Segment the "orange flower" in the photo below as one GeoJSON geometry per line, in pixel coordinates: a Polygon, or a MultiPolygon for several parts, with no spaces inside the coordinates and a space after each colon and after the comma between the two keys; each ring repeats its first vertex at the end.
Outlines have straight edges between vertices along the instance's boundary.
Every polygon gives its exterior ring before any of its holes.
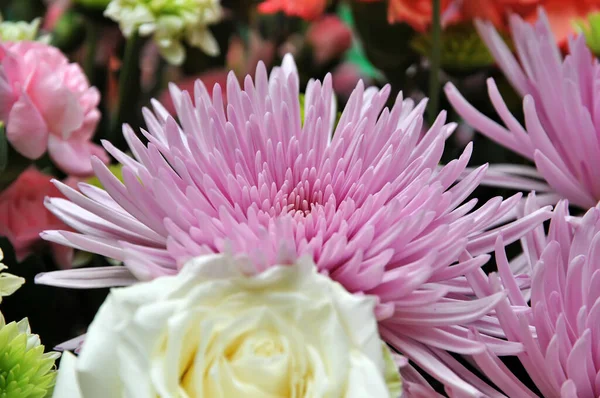
{"type": "Polygon", "coordinates": [[[562,46],[566,45],[568,36],[574,33],[574,21],[585,17],[589,12],[600,10],[600,0],[573,0],[569,1],[563,0],[462,0],[460,11],[463,20],[471,20],[477,18],[491,21],[499,29],[506,29],[508,17],[511,13],[516,13],[530,22],[534,22],[538,18],[537,7],[543,7],[547,15],[557,43],[562,46]]]}
{"type": "MultiPolygon", "coordinates": [[[[442,14],[442,25],[447,26],[452,24],[469,22],[477,18],[491,21],[498,30],[507,30],[509,15],[516,14],[531,22],[537,19],[537,7],[544,7],[556,39],[560,45],[566,44],[568,35],[574,33],[573,21],[583,18],[590,12],[600,10],[600,0],[459,0],[441,0],[442,14]]],[[[389,0],[388,18],[390,22],[403,22],[412,26],[415,30],[423,32],[429,28],[432,18],[432,0],[389,0]]]]}
{"type": "Polygon", "coordinates": [[[461,0],[459,7],[460,19],[463,21],[471,21],[475,19],[481,19],[490,21],[497,29],[504,30],[508,29],[508,16],[512,14],[517,14],[523,17],[538,15],[536,13],[536,8],[542,4],[542,0],[461,0]]]}
{"type": "Polygon", "coordinates": [[[321,16],[325,11],[327,4],[327,0],[266,0],[259,5],[258,9],[260,13],[271,14],[281,11],[290,16],[296,16],[308,20],[314,20],[321,16]]]}
{"type": "MultiPolygon", "coordinates": [[[[445,26],[478,18],[489,20],[497,27],[501,29],[506,27],[507,15],[511,13],[517,13],[521,15],[527,15],[535,11],[536,7],[543,0],[441,0],[442,24],[445,26]]],[[[427,30],[431,23],[433,10],[431,0],[389,0],[388,18],[390,22],[402,22],[407,23],[420,32],[427,30]]]]}

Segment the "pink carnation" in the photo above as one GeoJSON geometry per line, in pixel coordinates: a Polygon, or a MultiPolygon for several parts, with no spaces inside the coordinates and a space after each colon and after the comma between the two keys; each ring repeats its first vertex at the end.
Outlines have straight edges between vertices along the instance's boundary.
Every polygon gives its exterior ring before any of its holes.
{"type": "Polygon", "coordinates": [[[250,256],[259,268],[292,260],[297,256],[311,256],[319,269],[353,293],[375,295],[380,300],[376,310],[383,339],[458,395],[478,396],[480,391],[454,372],[451,352],[467,355],[481,352],[487,347],[501,355],[515,354],[522,346],[495,338],[503,335],[494,318],[493,308],[503,297],[503,292],[478,298],[465,277],[486,264],[499,232],[511,243],[550,216],[546,208],[496,230],[519,202],[520,194],[506,200],[497,197],[476,208],[477,200],[464,201],[478,185],[486,169],[484,165],[457,183],[458,177],[465,171],[472,149],[470,144],[459,158],[439,168],[445,141],[456,126],[445,123],[445,114],[441,114],[425,135],[421,134],[426,101],[416,104],[400,95],[392,109],[385,108],[391,87],[365,89],[359,82],[337,124],[331,76],[307,84],[303,120],[299,100],[299,78],[293,59],[287,55],[281,68],[274,68],[269,78],[263,64],[258,65],[255,80],[247,75],[242,90],[235,75],[229,75],[226,88],[228,104],[224,107],[220,85],[215,85],[211,96],[201,80],[196,82],[193,97],[172,85],[172,96],[181,126],[156,100],[153,111],[143,110],[149,131],[141,130],[150,143],[144,145],[129,126],[123,130],[133,157],[105,142],[106,149],[123,165],[123,184],[96,158],[91,163],[105,190],[79,183],[79,192],[59,183],[58,187],[68,199],[50,198],[47,207],[78,232],[46,231],[43,238],[123,261],[125,265],[45,274],[36,278],[39,283],[76,287],[97,287],[123,285],[176,273],[190,258],[209,253],[229,251],[250,256]],[[467,337],[471,328],[486,336],[476,343],[467,337]]]}
{"type": "Polygon", "coordinates": [[[90,87],[87,79],[80,67],[74,63],[69,63],[68,59],[56,48],[39,42],[5,42],[0,44],[0,120],[5,121],[7,138],[16,151],[30,159],[37,159],[47,151],[56,165],[67,174],[82,176],[92,174],[90,158],[93,154],[107,163],[108,157],[102,148],[90,142],[101,115],[97,107],[101,97],[96,87],[90,87]]]}

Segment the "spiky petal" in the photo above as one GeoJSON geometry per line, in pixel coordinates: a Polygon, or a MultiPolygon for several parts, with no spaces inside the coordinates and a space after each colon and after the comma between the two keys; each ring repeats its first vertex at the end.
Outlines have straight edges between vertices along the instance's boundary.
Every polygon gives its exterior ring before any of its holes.
{"type": "Polygon", "coordinates": [[[243,91],[232,74],[227,83],[227,107],[223,107],[221,88],[216,84],[211,97],[201,82],[196,83],[194,98],[172,86],[172,94],[181,126],[155,101],[154,112],[143,110],[149,131],[141,130],[150,143],[145,147],[129,127],[123,128],[133,159],[106,142],[105,147],[122,165],[123,184],[101,162],[93,161],[97,176],[107,191],[81,183],[80,192],[56,183],[69,200],[48,198],[47,207],[80,233],[48,230],[43,238],[124,261],[125,266],[44,274],[37,279],[41,283],[78,287],[122,285],[175,273],[188,259],[206,253],[230,251],[250,256],[262,268],[309,254],[320,269],[353,293],[377,295],[379,302],[376,312],[384,339],[424,369],[455,390],[475,395],[477,390],[452,372],[441,357],[446,350],[466,355],[484,350],[484,344],[467,339],[469,326],[481,331],[494,351],[506,355],[520,350],[520,345],[505,344],[491,336],[503,336],[488,315],[504,293],[477,298],[464,276],[486,263],[498,234],[503,233],[508,244],[550,216],[546,208],[507,226],[491,231],[517,204],[520,194],[506,200],[495,198],[474,210],[476,199],[463,204],[484,175],[485,165],[456,183],[466,167],[472,150],[469,144],[460,158],[438,169],[445,141],[455,127],[441,114],[424,137],[421,133],[425,101],[417,105],[399,96],[392,110],[384,108],[390,89],[356,87],[334,131],[336,112],[330,75],[322,82],[310,81],[305,93],[305,117],[302,123],[299,101],[299,81],[293,58],[286,56],[281,68],[274,68],[269,79],[263,64],[258,67],[255,79],[245,78],[243,91]]]}
{"type": "MultiPolygon", "coordinates": [[[[515,305],[526,306],[527,297],[523,297],[518,289],[514,287],[515,282],[500,240],[496,252],[499,275],[491,275],[488,292],[500,291],[505,288],[509,289],[508,298],[497,307],[498,318],[510,340],[523,343],[524,351],[518,356],[532,380],[543,396],[568,398],[572,397],[587,398],[597,397],[600,393],[600,364],[598,347],[600,318],[600,265],[598,261],[600,246],[600,210],[594,207],[575,223],[570,220],[567,201],[562,201],[557,205],[547,236],[542,227],[530,234],[525,240],[524,251],[533,266],[531,294],[531,306],[529,311],[515,312],[515,305]]],[[[500,387],[509,396],[538,397],[524,385],[491,352],[484,352],[474,356],[475,361],[488,377],[500,387]]],[[[473,337],[478,338],[476,332],[473,337]]]]}
{"type": "Polygon", "coordinates": [[[573,204],[586,209],[595,206],[600,198],[600,140],[597,132],[600,127],[600,99],[597,88],[600,83],[600,66],[587,47],[583,35],[569,42],[570,55],[563,59],[553,37],[546,15],[541,10],[539,20],[532,27],[516,16],[511,17],[511,28],[518,58],[518,62],[493,26],[487,23],[477,22],[478,30],[506,76],[518,93],[524,96],[525,128],[521,125],[508,109],[493,79],[488,79],[488,92],[493,105],[506,127],[500,125],[484,115],[466,101],[450,82],[446,87],[446,93],[450,102],[464,119],[484,135],[513,151],[535,162],[537,171],[524,166],[502,165],[490,167],[488,184],[547,193],[545,200],[550,203],[555,202],[560,198],[567,198],[573,204]]]}

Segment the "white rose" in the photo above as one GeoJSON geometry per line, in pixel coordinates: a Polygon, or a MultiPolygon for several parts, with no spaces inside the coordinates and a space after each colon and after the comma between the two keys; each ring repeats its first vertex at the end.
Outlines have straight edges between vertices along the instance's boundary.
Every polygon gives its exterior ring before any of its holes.
{"type": "Polygon", "coordinates": [[[306,259],[293,266],[274,266],[255,276],[244,275],[242,264],[225,255],[210,255],[189,261],[178,276],[162,277],[150,282],[112,290],[90,327],[79,358],[67,355],[61,364],[54,397],[85,398],[127,397],[134,398],[156,397],[265,398],[273,397],[374,398],[391,396],[384,379],[385,361],[373,311],[375,302],[372,297],[354,296],[325,276],[318,274],[313,262],[306,259]]]}

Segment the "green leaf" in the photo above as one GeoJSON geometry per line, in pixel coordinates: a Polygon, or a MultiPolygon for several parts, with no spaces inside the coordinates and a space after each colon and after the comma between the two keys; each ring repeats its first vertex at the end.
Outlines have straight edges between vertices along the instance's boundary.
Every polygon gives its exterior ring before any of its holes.
{"type": "Polygon", "coordinates": [[[341,4],[338,9],[338,15],[343,22],[353,30],[354,34],[352,46],[347,52],[345,57],[347,61],[357,66],[363,75],[371,78],[380,79],[383,77],[381,72],[370,62],[366,56],[362,45],[360,41],[356,36],[356,27],[350,6],[345,4],[341,4]]]}
{"type": "Polygon", "coordinates": [[[5,170],[8,163],[8,143],[6,138],[5,129],[4,123],[0,121],[0,173],[1,173],[5,170]]]}

